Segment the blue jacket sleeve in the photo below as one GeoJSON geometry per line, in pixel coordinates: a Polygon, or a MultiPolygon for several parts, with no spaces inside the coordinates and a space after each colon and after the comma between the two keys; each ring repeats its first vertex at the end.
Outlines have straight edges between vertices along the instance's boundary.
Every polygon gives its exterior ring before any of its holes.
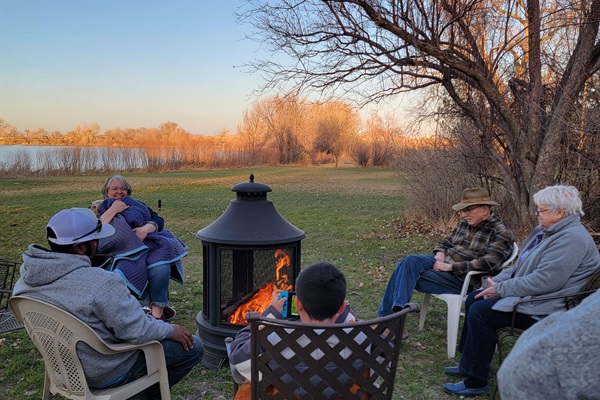
{"type": "Polygon", "coordinates": [[[150,212],[150,221],[156,223],[159,232],[163,230],[164,228],[164,219],[161,217],[149,207],[147,207],[149,212],[150,212]]]}

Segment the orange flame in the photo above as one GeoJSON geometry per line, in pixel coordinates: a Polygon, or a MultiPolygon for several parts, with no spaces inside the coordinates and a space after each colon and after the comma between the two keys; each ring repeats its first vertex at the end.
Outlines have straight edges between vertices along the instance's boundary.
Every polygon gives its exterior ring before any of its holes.
{"type": "Polygon", "coordinates": [[[274,256],[276,260],[276,281],[279,288],[283,290],[287,290],[291,289],[291,285],[288,284],[289,288],[285,288],[281,287],[287,285],[288,275],[283,274],[280,279],[280,270],[284,267],[290,265],[290,257],[285,251],[281,249],[276,249],[274,256]]]}
{"type": "Polygon", "coordinates": [[[289,266],[291,261],[290,256],[281,249],[277,249],[274,254],[276,271],[275,282],[269,282],[262,286],[259,290],[253,297],[243,304],[242,304],[229,316],[228,321],[234,324],[247,324],[246,316],[247,312],[255,311],[259,314],[263,312],[270,304],[272,300],[272,292],[278,289],[283,290],[290,290],[293,288],[291,284],[288,284],[288,276],[284,274],[280,276],[280,270],[284,267],[289,266]]]}

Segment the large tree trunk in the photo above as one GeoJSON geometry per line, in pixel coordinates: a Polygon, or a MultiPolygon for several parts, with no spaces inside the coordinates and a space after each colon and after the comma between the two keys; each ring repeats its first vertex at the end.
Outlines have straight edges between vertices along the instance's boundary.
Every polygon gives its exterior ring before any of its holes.
{"type": "Polygon", "coordinates": [[[498,175],[514,202],[518,220],[525,226],[530,226],[532,214],[531,194],[544,187],[557,182],[561,155],[568,147],[568,132],[584,86],[599,69],[600,47],[598,28],[600,17],[600,0],[577,0],[561,3],[538,0],[473,0],[459,1],[437,0],[282,0],[266,3],[260,0],[248,0],[245,18],[257,28],[259,40],[275,52],[284,54],[293,62],[284,64],[273,59],[251,63],[249,67],[270,76],[266,88],[276,88],[281,83],[292,84],[295,90],[333,94],[341,92],[351,96],[360,104],[374,102],[405,92],[443,88],[444,94],[429,97],[425,105],[437,110],[442,109],[452,120],[469,119],[473,128],[469,143],[477,143],[484,158],[494,165],[498,175]]]}

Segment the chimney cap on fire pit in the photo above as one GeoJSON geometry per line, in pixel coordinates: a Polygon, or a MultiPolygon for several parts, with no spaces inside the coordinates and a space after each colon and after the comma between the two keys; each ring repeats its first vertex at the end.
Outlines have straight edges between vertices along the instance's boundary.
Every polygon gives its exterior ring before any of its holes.
{"type": "Polygon", "coordinates": [[[255,245],[287,243],[304,239],[305,233],[290,223],[278,213],[271,201],[267,199],[267,193],[273,191],[268,185],[254,181],[254,175],[251,173],[249,182],[243,182],[233,186],[231,190],[236,192],[236,199],[232,200],[224,213],[211,224],[197,232],[196,237],[202,241],[225,244],[255,245]]]}
{"type": "Polygon", "coordinates": [[[232,191],[236,192],[238,196],[249,197],[262,197],[266,198],[266,193],[273,191],[269,186],[260,182],[254,182],[254,174],[250,174],[250,178],[248,182],[244,182],[237,184],[231,188],[231,192],[232,191]]]}

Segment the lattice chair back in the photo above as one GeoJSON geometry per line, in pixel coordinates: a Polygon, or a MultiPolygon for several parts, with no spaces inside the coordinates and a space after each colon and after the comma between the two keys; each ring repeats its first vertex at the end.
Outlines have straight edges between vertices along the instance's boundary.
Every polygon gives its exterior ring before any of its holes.
{"type": "Polygon", "coordinates": [[[6,259],[0,259],[0,333],[11,331],[23,328],[23,326],[14,316],[8,306],[9,301],[11,296],[15,279],[15,275],[21,263],[17,261],[6,259]]]}
{"type": "Polygon", "coordinates": [[[251,325],[252,368],[251,373],[252,399],[291,399],[302,398],[325,399],[392,399],[402,336],[406,314],[420,311],[417,304],[410,304],[401,311],[388,316],[371,320],[345,324],[312,324],[261,317],[249,312],[248,320],[251,325]]]}
{"type": "Polygon", "coordinates": [[[87,325],[71,314],[57,307],[39,300],[20,296],[13,296],[10,301],[10,306],[18,320],[22,321],[28,334],[43,357],[45,368],[45,382],[43,398],[48,400],[50,394],[60,394],[70,399],[126,399],[159,382],[162,399],[170,399],[170,394],[164,353],[159,342],[153,341],[138,345],[124,344],[108,345],[87,325]],[[146,376],[124,385],[108,389],[89,389],[82,365],[76,352],[78,342],[83,342],[102,354],[114,354],[126,351],[140,350],[144,351],[148,370],[146,376]]]}

